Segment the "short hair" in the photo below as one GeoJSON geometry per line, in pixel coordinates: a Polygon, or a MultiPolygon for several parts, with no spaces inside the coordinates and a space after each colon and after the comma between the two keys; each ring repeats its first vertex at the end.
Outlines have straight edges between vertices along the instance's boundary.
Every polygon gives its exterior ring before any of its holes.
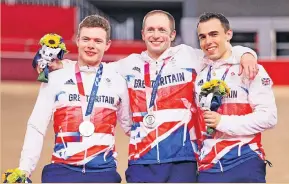
{"type": "Polygon", "coordinates": [[[203,13],[199,18],[198,24],[197,27],[199,26],[199,23],[205,22],[210,20],[213,19],[218,19],[221,23],[221,24],[225,31],[226,33],[229,29],[230,31],[230,25],[228,20],[223,14],[219,13],[205,12],[207,13],[203,13]]]}
{"type": "Polygon", "coordinates": [[[162,14],[167,16],[170,22],[171,26],[171,30],[174,31],[175,29],[175,20],[173,16],[168,12],[161,10],[153,10],[149,12],[144,16],[142,25],[142,29],[144,28],[145,22],[147,18],[148,17],[152,15],[158,14],[162,14]]]}
{"type": "Polygon", "coordinates": [[[77,37],[78,35],[79,37],[81,28],[85,27],[90,28],[99,27],[97,28],[102,28],[106,31],[107,37],[106,41],[108,41],[110,40],[111,28],[109,21],[105,18],[101,16],[97,15],[91,15],[84,18],[79,25],[78,30],[78,32],[77,37]]]}

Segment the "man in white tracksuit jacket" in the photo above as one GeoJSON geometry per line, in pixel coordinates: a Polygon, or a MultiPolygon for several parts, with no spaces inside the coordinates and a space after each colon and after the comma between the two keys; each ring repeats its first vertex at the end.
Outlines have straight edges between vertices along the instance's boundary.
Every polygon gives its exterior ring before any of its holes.
{"type": "Polygon", "coordinates": [[[117,121],[127,134],[130,130],[131,119],[130,115],[128,93],[125,80],[109,65],[101,62],[104,52],[110,47],[110,25],[107,19],[100,16],[93,15],[85,18],[80,24],[77,38],[78,54],[78,60],[63,69],[49,73],[49,82],[41,84],[38,97],[32,113],[29,119],[20,161],[19,169],[26,173],[26,176],[30,176],[35,168],[39,159],[43,145],[44,137],[47,131],[50,121],[53,120],[53,128],[55,135],[55,144],[52,155],[51,162],[43,168],[42,175],[42,183],[121,183],[121,178],[116,169],[115,130],[117,121]]]}
{"type": "Polygon", "coordinates": [[[203,111],[203,120],[200,125],[203,136],[199,159],[199,168],[200,174],[198,180],[200,182],[220,182],[224,183],[251,182],[265,182],[266,166],[265,154],[261,144],[261,132],[262,132],[275,126],[277,122],[277,111],[274,96],[272,89],[273,82],[263,67],[259,65],[259,72],[253,80],[249,80],[243,75],[238,76],[239,64],[236,64],[236,58],[224,44],[232,38],[232,32],[230,29],[228,20],[222,14],[206,13],[201,16],[198,25],[198,33],[201,47],[206,56],[204,58],[205,65],[197,77],[195,85],[197,101],[201,100],[200,94],[202,85],[206,82],[215,79],[224,80],[230,89],[230,94],[222,99],[222,104],[216,112],[212,111],[203,111]],[[206,126],[216,129],[214,134],[210,135],[206,134],[206,126]]]}

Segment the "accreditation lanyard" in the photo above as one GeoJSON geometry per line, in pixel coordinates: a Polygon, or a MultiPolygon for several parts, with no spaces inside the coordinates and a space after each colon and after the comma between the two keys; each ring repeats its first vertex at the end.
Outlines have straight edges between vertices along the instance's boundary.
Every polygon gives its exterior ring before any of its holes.
{"type": "Polygon", "coordinates": [[[160,80],[162,72],[164,67],[172,57],[171,56],[166,58],[165,58],[160,70],[156,77],[155,81],[151,87],[151,85],[150,64],[147,62],[145,63],[144,68],[144,78],[145,88],[146,96],[146,100],[150,99],[149,104],[148,105],[148,101],[146,101],[148,112],[150,114],[152,113],[154,105],[155,105],[155,101],[160,80]]]}
{"type": "Polygon", "coordinates": [[[101,81],[103,70],[103,65],[100,63],[99,67],[96,73],[95,78],[91,92],[85,114],[84,112],[85,110],[86,98],[83,83],[83,81],[81,75],[80,69],[78,64],[75,64],[75,76],[76,76],[78,92],[80,96],[81,106],[82,104],[82,110],[83,120],[88,120],[89,122],[89,117],[91,115],[98,90],[100,81],[101,81]],[[87,118],[88,118],[88,119],[84,119],[87,118]]]}
{"type": "MultiPolygon", "coordinates": [[[[226,70],[223,75],[221,79],[222,80],[224,81],[228,73],[230,68],[232,65],[231,63],[229,66],[228,64],[228,68],[227,66],[226,70]]],[[[212,66],[210,66],[207,74],[207,81],[210,81],[211,79],[212,66]]]]}

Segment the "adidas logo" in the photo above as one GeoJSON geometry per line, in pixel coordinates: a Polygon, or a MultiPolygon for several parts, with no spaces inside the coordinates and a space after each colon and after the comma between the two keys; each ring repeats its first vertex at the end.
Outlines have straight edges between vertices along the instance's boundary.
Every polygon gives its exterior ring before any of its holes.
{"type": "Polygon", "coordinates": [[[64,83],[67,84],[75,85],[74,81],[71,79],[69,79],[69,80],[64,83]]]}
{"type": "Polygon", "coordinates": [[[135,66],[132,70],[138,71],[140,74],[141,72],[140,68],[135,66]]]}
{"type": "Polygon", "coordinates": [[[203,79],[198,82],[198,86],[199,86],[203,85],[204,81],[203,83],[203,79]]]}

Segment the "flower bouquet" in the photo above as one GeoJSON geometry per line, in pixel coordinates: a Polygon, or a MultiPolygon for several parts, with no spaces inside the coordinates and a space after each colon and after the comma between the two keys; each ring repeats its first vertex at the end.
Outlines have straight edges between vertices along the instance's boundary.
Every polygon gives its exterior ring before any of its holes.
{"type": "MultiPolygon", "coordinates": [[[[221,106],[223,97],[227,96],[230,92],[230,90],[227,85],[223,80],[219,80],[215,79],[204,83],[201,88],[200,97],[200,104],[203,110],[215,111],[216,112],[220,106],[221,106]]],[[[213,134],[215,130],[213,128],[209,127],[207,127],[207,133],[208,135],[212,135],[213,134]]]]}
{"type": "Polygon", "coordinates": [[[60,36],[56,34],[51,33],[44,35],[40,40],[39,44],[42,46],[39,50],[35,56],[33,60],[32,65],[35,69],[38,65],[42,70],[39,75],[37,80],[43,82],[47,83],[48,81],[48,72],[49,74],[48,64],[56,59],[60,59],[59,60],[63,59],[63,55],[67,52],[66,47],[61,36],[60,36]]]}
{"type": "Polygon", "coordinates": [[[5,183],[32,183],[32,182],[27,176],[26,178],[26,174],[21,170],[17,168],[15,169],[9,169],[3,174],[2,175],[2,182],[5,183]]]}

